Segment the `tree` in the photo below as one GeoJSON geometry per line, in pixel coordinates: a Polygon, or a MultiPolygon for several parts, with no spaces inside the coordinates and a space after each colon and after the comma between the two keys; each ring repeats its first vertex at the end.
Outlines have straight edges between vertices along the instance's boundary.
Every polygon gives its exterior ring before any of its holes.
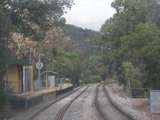
{"type": "Polygon", "coordinates": [[[139,24],[136,29],[135,32],[127,36],[125,36],[121,39],[123,44],[125,53],[128,58],[129,61],[138,66],[143,66],[139,68],[143,68],[143,72],[145,70],[147,74],[147,80],[145,81],[143,81],[144,86],[148,87],[151,86],[154,88],[160,89],[159,88],[159,77],[160,79],[159,72],[160,67],[159,60],[159,52],[160,46],[159,48],[160,40],[160,29],[155,24],[151,24],[147,23],[145,24],[139,24]],[[143,67],[144,66],[146,67],[143,67]]]}
{"type": "Polygon", "coordinates": [[[118,80],[124,84],[126,83],[126,78],[125,72],[126,74],[126,69],[131,69],[127,71],[131,71],[135,69],[135,71],[140,71],[142,77],[143,75],[143,80],[138,78],[137,79],[143,87],[151,87],[155,89],[160,88],[158,80],[160,78],[159,73],[159,63],[158,59],[159,57],[158,53],[159,49],[159,37],[160,39],[159,32],[160,28],[159,27],[159,4],[157,0],[149,1],[151,0],[116,0],[112,3],[112,7],[116,9],[116,14],[111,18],[105,22],[101,29],[102,34],[101,39],[98,40],[101,45],[105,45],[109,49],[105,51],[103,56],[105,60],[104,64],[109,66],[109,73],[117,76],[118,80]]]}
{"type": "Polygon", "coordinates": [[[82,70],[83,65],[81,61],[80,54],[77,52],[69,52],[61,51],[57,57],[56,56],[57,65],[56,65],[58,69],[57,70],[58,73],[64,77],[70,78],[72,81],[73,85],[77,85],[76,86],[80,84],[81,75],[83,68],[82,70]]]}
{"type": "Polygon", "coordinates": [[[2,0],[0,4],[0,107],[2,107],[3,106],[5,101],[5,97],[3,89],[3,77],[6,71],[7,63],[8,63],[7,60],[8,60],[7,57],[8,53],[7,49],[8,37],[10,25],[10,21],[9,16],[10,18],[10,13],[4,5],[6,4],[4,3],[8,1],[2,0]]]}
{"type": "Polygon", "coordinates": [[[131,88],[141,88],[142,87],[142,83],[143,77],[141,71],[138,67],[135,67],[132,63],[128,62],[123,62],[122,67],[123,67],[123,71],[125,82],[124,84],[128,87],[131,88]]]}
{"type": "Polygon", "coordinates": [[[13,30],[15,30],[18,32],[23,32],[21,33],[28,35],[26,36],[31,36],[35,38],[33,39],[40,39],[42,40],[45,34],[45,31],[52,26],[58,24],[63,21],[62,15],[65,13],[65,8],[70,8],[72,4],[72,0],[32,0],[13,0],[8,3],[10,7],[9,8],[11,11],[12,16],[11,17],[13,26],[13,30]]]}
{"type": "Polygon", "coordinates": [[[17,50],[15,52],[14,50],[15,56],[13,56],[18,58],[23,56],[24,55],[28,54],[30,48],[34,48],[35,46],[30,44],[35,43],[32,41],[41,41],[39,45],[40,45],[43,40],[45,36],[47,31],[53,27],[58,26],[63,23],[64,25],[64,18],[62,18],[62,16],[65,12],[66,8],[70,8],[72,4],[72,0],[0,0],[0,104],[4,95],[2,95],[3,91],[3,83],[2,81],[7,68],[8,62],[10,56],[8,54],[10,47],[14,48],[17,50]],[[20,40],[17,43],[11,39],[13,34],[17,34],[20,36],[20,40]],[[19,44],[20,41],[25,49],[19,49],[23,47],[21,46],[20,48],[19,44]],[[12,43],[15,42],[14,44],[12,43]]]}
{"type": "Polygon", "coordinates": [[[9,16],[10,18],[10,12],[4,7],[5,3],[5,0],[2,0],[0,6],[0,58],[1,56],[0,63],[0,89],[2,88],[2,84],[3,76],[7,66],[7,50],[8,38],[10,22],[9,16]]]}

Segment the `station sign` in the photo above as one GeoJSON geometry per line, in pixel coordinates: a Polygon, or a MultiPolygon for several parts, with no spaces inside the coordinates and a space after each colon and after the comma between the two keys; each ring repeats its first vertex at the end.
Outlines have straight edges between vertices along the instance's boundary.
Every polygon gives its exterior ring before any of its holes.
{"type": "Polygon", "coordinates": [[[42,62],[37,62],[36,64],[36,68],[39,70],[41,70],[43,67],[44,66],[42,62]]]}

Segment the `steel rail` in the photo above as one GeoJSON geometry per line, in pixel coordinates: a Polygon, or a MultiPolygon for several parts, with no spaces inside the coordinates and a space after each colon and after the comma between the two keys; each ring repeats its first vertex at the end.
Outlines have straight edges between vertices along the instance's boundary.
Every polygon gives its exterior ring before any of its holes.
{"type": "Polygon", "coordinates": [[[63,120],[64,116],[66,112],[75,100],[79,98],[88,88],[90,86],[87,86],[84,90],[79,93],[81,94],[79,94],[70,101],[70,102],[63,106],[62,110],[61,108],[60,110],[57,114],[54,120],[63,120]]]}
{"type": "Polygon", "coordinates": [[[96,86],[95,95],[94,99],[94,103],[96,110],[98,114],[101,119],[102,120],[107,120],[106,116],[102,110],[100,106],[100,104],[98,98],[99,93],[99,89],[101,85],[102,84],[100,84],[96,86]]]}
{"type": "Polygon", "coordinates": [[[82,88],[80,87],[76,89],[68,93],[67,93],[64,95],[54,100],[52,101],[54,102],[52,102],[41,109],[31,116],[28,120],[33,120],[41,113],[50,107],[50,106],[55,104],[65,98],[71,95],[76,92],[80,89],[82,88]]]}
{"type": "Polygon", "coordinates": [[[110,120],[107,118],[107,114],[106,116],[105,111],[103,111],[100,105],[100,101],[98,100],[99,92],[99,88],[102,87],[103,87],[102,92],[104,92],[106,99],[108,99],[111,105],[117,110],[124,116],[127,118],[129,119],[127,120],[134,120],[132,118],[122,111],[120,111],[122,110],[118,108],[112,101],[108,95],[108,93],[106,89],[105,90],[105,85],[103,84],[104,85],[100,84],[98,86],[97,84],[96,91],[94,99],[94,103],[96,110],[98,113],[101,120],[110,120]]]}
{"type": "Polygon", "coordinates": [[[105,85],[103,85],[103,91],[105,95],[105,96],[109,101],[113,107],[121,113],[121,114],[127,118],[129,119],[127,120],[135,120],[133,118],[123,111],[116,105],[115,105],[109,96],[108,93],[107,88],[106,90],[105,85]]]}

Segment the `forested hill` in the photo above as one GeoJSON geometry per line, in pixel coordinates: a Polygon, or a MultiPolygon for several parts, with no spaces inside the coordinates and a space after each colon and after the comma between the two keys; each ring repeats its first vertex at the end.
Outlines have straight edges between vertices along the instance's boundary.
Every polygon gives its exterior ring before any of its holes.
{"type": "Polygon", "coordinates": [[[86,42],[85,43],[89,41],[87,40],[91,40],[95,38],[95,36],[99,34],[98,32],[91,30],[87,29],[83,29],[83,28],[68,24],[67,23],[64,27],[64,31],[66,36],[70,36],[70,38],[78,43],[82,43],[86,42]]]}

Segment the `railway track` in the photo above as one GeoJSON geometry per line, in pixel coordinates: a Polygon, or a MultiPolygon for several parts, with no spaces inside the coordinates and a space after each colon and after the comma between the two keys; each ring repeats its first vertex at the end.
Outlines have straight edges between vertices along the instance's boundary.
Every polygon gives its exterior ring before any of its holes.
{"type": "Polygon", "coordinates": [[[81,92],[73,99],[68,103],[65,105],[64,106],[61,110],[60,108],[60,110],[57,114],[54,120],[63,120],[63,118],[66,112],[75,100],[83,94],[88,88],[88,86],[81,92]]]}
{"type": "Polygon", "coordinates": [[[100,104],[98,100],[99,88],[101,85],[100,83],[99,85],[97,85],[95,92],[94,103],[97,113],[98,111],[99,117],[103,120],[107,120],[107,118],[100,106],[100,104]]]}
{"type": "Polygon", "coordinates": [[[80,87],[78,88],[77,89],[72,91],[73,92],[70,92],[67,94],[55,100],[46,106],[41,109],[31,116],[28,120],[33,120],[44,111],[50,107],[51,105],[55,104],[61,100],[71,95],[76,92],[80,89],[82,88],[80,87]]]}
{"type": "MultiPolygon", "coordinates": [[[[132,119],[124,113],[112,103],[112,102],[109,98],[107,90],[106,90],[104,85],[100,84],[96,86],[94,100],[93,99],[95,107],[95,108],[98,114],[97,115],[98,118],[100,118],[100,120],[134,120],[132,119]]],[[[89,86],[86,86],[73,97],[71,97],[73,98],[61,106],[61,108],[57,111],[59,112],[56,112],[54,116],[56,117],[52,118],[54,120],[63,120],[66,113],[71,106],[73,102],[77,100],[75,99],[77,99],[87,90],[89,86]]],[[[38,113],[29,120],[34,120],[35,117],[39,115],[40,115],[41,112],[43,112],[43,109],[42,111],[38,113]]],[[[44,109],[44,110],[50,107],[51,106],[49,106],[44,109]]]]}
{"type": "Polygon", "coordinates": [[[105,97],[108,98],[109,102],[111,103],[114,108],[115,108],[122,114],[128,118],[128,120],[135,120],[133,118],[126,113],[122,111],[119,107],[117,107],[109,97],[108,93],[105,87],[105,85],[103,85],[103,92],[105,93],[105,97]]]}
{"type": "MultiPolygon", "coordinates": [[[[123,113],[120,109],[115,106],[109,98],[108,95],[107,90],[106,90],[104,85],[100,84],[98,85],[97,85],[95,93],[94,103],[97,113],[98,113],[101,120],[111,120],[111,119],[108,115],[107,113],[106,115],[106,112],[108,109],[105,110],[103,109],[102,108],[100,101],[98,98],[100,93],[100,87],[103,87],[101,92],[103,92],[105,96],[106,101],[109,101],[109,103],[113,109],[114,109],[119,112],[119,115],[120,113],[122,117],[123,116],[128,120],[134,120],[130,118],[127,114],[123,113]]],[[[115,119],[118,120],[125,120],[123,118],[121,119],[115,119]]],[[[117,114],[109,113],[115,115],[117,114]]],[[[105,107],[107,107],[106,105],[105,107]]]]}

